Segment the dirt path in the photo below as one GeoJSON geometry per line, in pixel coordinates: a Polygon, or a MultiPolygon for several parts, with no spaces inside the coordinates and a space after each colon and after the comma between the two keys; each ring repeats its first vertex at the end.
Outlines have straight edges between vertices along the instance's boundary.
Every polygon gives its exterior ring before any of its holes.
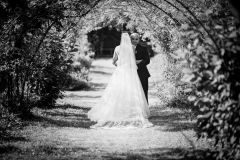
{"type": "Polygon", "coordinates": [[[36,109],[35,111],[36,117],[30,126],[25,127],[19,135],[19,139],[14,141],[9,141],[1,146],[5,151],[0,154],[0,159],[16,159],[17,156],[20,159],[162,159],[166,160],[171,159],[182,159],[187,150],[207,148],[208,146],[204,140],[196,141],[194,126],[195,121],[187,120],[185,114],[179,110],[166,108],[162,106],[155,94],[154,84],[158,79],[159,74],[156,69],[157,61],[153,58],[149,69],[152,76],[150,80],[149,101],[152,118],[149,120],[157,126],[144,129],[88,129],[92,123],[87,119],[86,114],[91,107],[98,101],[105,87],[110,76],[114,69],[110,59],[100,59],[93,62],[90,76],[92,85],[94,85],[93,89],[85,91],[69,91],[64,93],[65,98],[58,101],[59,106],[53,109],[44,110],[36,109]]]}

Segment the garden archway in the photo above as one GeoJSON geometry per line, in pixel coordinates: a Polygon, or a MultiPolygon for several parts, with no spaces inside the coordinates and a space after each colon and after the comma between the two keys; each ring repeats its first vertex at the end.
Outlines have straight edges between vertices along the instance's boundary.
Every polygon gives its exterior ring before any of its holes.
{"type": "MultiPolygon", "coordinates": [[[[201,135],[207,135],[215,140],[217,144],[226,144],[222,146],[218,145],[220,151],[218,156],[230,156],[239,154],[239,137],[236,135],[239,134],[239,81],[238,77],[239,69],[239,55],[234,53],[239,53],[239,26],[235,23],[230,11],[227,1],[223,0],[212,1],[208,0],[199,1],[187,0],[183,1],[179,0],[135,0],[131,1],[103,0],[81,0],[67,1],[69,0],[40,1],[36,0],[32,1],[23,0],[15,2],[9,1],[0,2],[1,19],[0,24],[1,41],[0,45],[1,53],[0,60],[1,90],[1,105],[26,117],[32,108],[31,104],[48,107],[54,105],[61,94],[63,79],[67,78],[67,74],[70,61],[63,45],[67,46],[86,33],[106,27],[110,25],[121,30],[122,24],[127,23],[127,29],[135,29],[145,37],[162,47],[169,59],[174,60],[174,65],[179,61],[184,62],[185,60],[189,68],[183,71],[189,76],[187,78],[193,86],[187,92],[192,95],[190,99],[196,106],[202,108],[202,117],[199,118],[199,124],[201,135]],[[180,47],[184,52],[178,52],[180,47]],[[231,155],[227,150],[231,148],[231,155]],[[221,152],[221,148],[227,149],[221,152]]],[[[86,61],[81,61],[88,65],[86,61]]]]}

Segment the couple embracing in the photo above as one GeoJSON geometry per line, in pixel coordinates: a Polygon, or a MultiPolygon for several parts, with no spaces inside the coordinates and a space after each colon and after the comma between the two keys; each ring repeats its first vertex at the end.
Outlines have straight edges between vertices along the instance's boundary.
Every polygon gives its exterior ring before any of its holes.
{"type": "Polygon", "coordinates": [[[148,79],[150,76],[149,72],[146,66],[150,63],[149,55],[146,47],[139,45],[140,37],[138,33],[133,33],[129,36],[128,32],[123,32],[121,36],[121,40],[120,45],[115,48],[113,58],[113,63],[116,67],[116,68],[101,98],[99,103],[95,106],[88,112],[88,117],[93,121],[98,122],[90,128],[118,128],[141,127],[149,127],[153,125],[152,123],[147,120],[150,114],[148,103],[148,79]]]}

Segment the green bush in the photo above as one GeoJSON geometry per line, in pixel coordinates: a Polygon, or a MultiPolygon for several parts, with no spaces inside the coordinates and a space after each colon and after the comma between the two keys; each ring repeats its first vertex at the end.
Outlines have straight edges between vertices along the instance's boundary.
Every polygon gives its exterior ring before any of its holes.
{"type": "Polygon", "coordinates": [[[188,46],[190,58],[190,63],[191,71],[189,71],[189,81],[197,86],[193,89],[194,95],[189,98],[195,105],[200,108],[201,114],[198,118],[199,137],[206,137],[215,140],[216,153],[213,155],[218,159],[240,159],[240,95],[240,81],[239,77],[240,73],[240,28],[235,25],[232,18],[230,17],[223,19],[220,17],[216,17],[217,13],[210,16],[210,20],[205,25],[211,27],[210,33],[214,38],[214,42],[207,38],[203,39],[202,35],[196,32],[197,28],[189,27],[186,34],[192,41],[191,45],[188,46]],[[215,47],[214,43],[218,46],[218,48],[215,47]]]}
{"type": "Polygon", "coordinates": [[[76,77],[80,79],[80,80],[84,80],[88,81],[89,79],[89,73],[90,69],[93,59],[91,58],[87,55],[81,55],[77,58],[76,63],[75,62],[72,66],[72,73],[75,73],[76,77]]]}
{"type": "Polygon", "coordinates": [[[5,14],[1,14],[0,47],[0,74],[5,75],[0,79],[5,85],[0,85],[1,91],[1,95],[3,99],[2,104],[9,109],[9,111],[25,116],[30,114],[30,111],[33,106],[32,104],[37,104],[40,106],[49,106],[54,104],[56,99],[59,98],[63,82],[66,76],[69,63],[66,54],[63,50],[60,31],[63,26],[61,20],[64,16],[63,5],[57,1],[44,1],[40,3],[36,1],[26,1],[25,0],[14,3],[9,1],[1,2],[0,7],[5,14]]]}
{"type": "MultiPolygon", "coordinates": [[[[159,75],[159,79],[161,79],[156,86],[158,91],[157,94],[158,97],[163,104],[169,107],[172,107],[184,110],[192,111],[197,112],[197,107],[193,108],[193,104],[187,100],[189,95],[191,94],[191,90],[192,86],[190,83],[182,81],[182,78],[184,74],[184,68],[188,68],[187,61],[187,60],[183,58],[184,54],[184,51],[179,49],[178,51],[174,51],[165,53],[162,55],[156,55],[161,57],[163,57],[159,59],[157,56],[156,58],[159,63],[158,67],[161,73],[159,75]]],[[[180,49],[180,43],[174,45],[170,47],[176,47],[178,46],[180,49]]]]}
{"type": "Polygon", "coordinates": [[[8,133],[14,129],[15,129],[19,128],[22,124],[19,118],[17,118],[17,116],[11,113],[4,107],[0,104],[0,138],[4,138],[2,137],[8,135],[8,133]]]}
{"type": "Polygon", "coordinates": [[[70,75],[68,75],[68,77],[65,82],[64,87],[63,89],[66,90],[70,91],[85,90],[90,88],[90,87],[89,83],[84,80],[80,80],[80,79],[70,75]]]}
{"type": "Polygon", "coordinates": [[[86,33],[81,33],[81,30],[77,30],[73,29],[73,31],[67,37],[64,42],[64,45],[66,49],[72,56],[71,61],[72,59],[72,63],[69,67],[69,71],[68,75],[67,80],[64,84],[64,90],[81,90],[89,88],[89,83],[88,85],[90,68],[91,67],[94,55],[94,53],[92,50],[88,41],[88,37],[86,33]]]}
{"type": "Polygon", "coordinates": [[[36,92],[39,97],[39,101],[37,103],[38,106],[46,108],[50,106],[54,106],[56,102],[57,99],[62,97],[61,90],[63,89],[65,81],[67,80],[67,77],[70,70],[70,63],[69,65],[70,59],[67,58],[67,54],[63,51],[63,47],[60,39],[55,38],[54,40],[50,40],[46,42],[45,42],[44,46],[50,46],[46,48],[41,50],[47,56],[39,65],[42,69],[40,73],[36,72],[35,80],[37,84],[37,86],[34,91],[36,92]]]}
{"type": "Polygon", "coordinates": [[[87,89],[90,87],[89,82],[88,84],[89,78],[90,68],[93,60],[88,55],[84,56],[82,55],[77,58],[76,62],[71,65],[70,68],[69,73],[66,80],[64,84],[64,90],[82,90],[87,89]]]}

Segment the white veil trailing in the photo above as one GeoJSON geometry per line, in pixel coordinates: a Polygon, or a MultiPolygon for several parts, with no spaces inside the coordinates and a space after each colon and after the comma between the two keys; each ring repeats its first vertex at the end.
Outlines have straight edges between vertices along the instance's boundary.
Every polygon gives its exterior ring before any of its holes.
{"type": "Polygon", "coordinates": [[[121,41],[120,45],[116,47],[118,59],[117,60],[117,66],[111,77],[107,86],[100,100],[88,113],[88,117],[92,120],[98,122],[92,128],[99,128],[105,127],[109,128],[136,127],[147,127],[152,125],[148,120],[150,113],[148,106],[140,80],[138,76],[135,55],[133,51],[132,44],[128,33],[122,33],[121,37],[121,41]]]}
{"type": "Polygon", "coordinates": [[[129,34],[127,33],[122,33],[121,38],[121,40],[119,48],[118,63],[119,67],[122,66],[123,66],[133,69],[137,69],[136,61],[135,59],[135,55],[133,51],[132,45],[129,34]]]}

